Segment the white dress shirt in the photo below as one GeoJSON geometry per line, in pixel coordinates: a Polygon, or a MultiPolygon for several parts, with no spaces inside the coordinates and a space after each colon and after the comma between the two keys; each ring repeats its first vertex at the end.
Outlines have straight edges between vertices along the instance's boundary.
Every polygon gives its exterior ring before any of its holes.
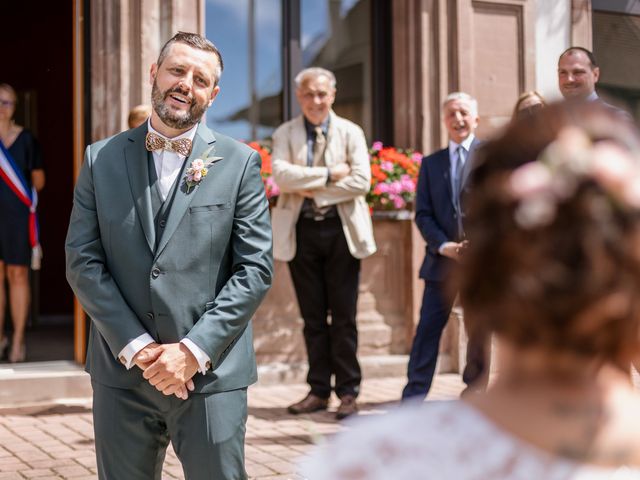
{"type": "MultiPolygon", "coordinates": [[[[157,150],[152,152],[153,158],[158,180],[158,185],[160,194],[163,201],[165,201],[182,168],[185,158],[184,156],[177,153],[163,150],[157,150]]],[[[147,333],[145,333],[134,339],[122,349],[118,357],[128,370],[133,367],[133,359],[138,352],[148,345],[156,341],[147,333]]],[[[210,366],[210,358],[203,350],[190,340],[186,338],[181,341],[191,352],[195,357],[198,363],[200,373],[205,374],[210,366]]],[[[176,140],[184,138],[188,138],[193,142],[197,128],[196,124],[193,128],[170,140],[176,140]]],[[[150,117],[147,122],[149,131],[166,138],[154,129],[151,125],[150,117]]]]}

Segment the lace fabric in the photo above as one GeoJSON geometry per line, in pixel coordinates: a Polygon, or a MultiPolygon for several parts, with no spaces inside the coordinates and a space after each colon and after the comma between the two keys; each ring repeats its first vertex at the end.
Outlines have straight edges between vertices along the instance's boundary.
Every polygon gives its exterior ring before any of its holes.
{"type": "Polygon", "coordinates": [[[303,476],[310,480],[418,480],[422,479],[457,480],[640,480],[640,471],[624,468],[614,470],[579,464],[553,456],[523,442],[497,427],[479,412],[461,401],[448,401],[404,406],[378,418],[361,418],[349,424],[353,427],[341,433],[319,448],[302,463],[303,476]]]}

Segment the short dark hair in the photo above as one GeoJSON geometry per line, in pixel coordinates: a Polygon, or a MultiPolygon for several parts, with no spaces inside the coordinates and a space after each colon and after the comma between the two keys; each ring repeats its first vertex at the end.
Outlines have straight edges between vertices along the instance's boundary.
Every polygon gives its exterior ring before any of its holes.
{"type": "Polygon", "coordinates": [[[477,153],[472,187],[468,199],[469,210],[465,230],[470,241],[462,261],[458,279],[462,304],[465,309],[465,322],[470,329],[491,330],[519,348],[537,348],[547,352],[591,358],[602,358],[628,368],[629,359],[640,350],[640,257],[637,246],[640,239],[640,211],[617,201],[591,178],[576,179],[575,189],[556,203],[554,217],[548,223],[525,229],[517,218],[518,201],[508,194],[513,171],[527,163],[537,161],[543,151],[567,128],[580,130],[591,142],[612,142],[638,159],[640,150],[640,141],[632,126],[626,124],[607,108],[594,102],[575,104],[564,102],[539,110],[536,114],[516,121],[499,137],[485,144],[477,153]]]}
{"type": "Polygon", "coordinates": [[[576,46],[572,46],[568,48],[559,56],[558,60],[559,62],[565,55],[569,55],[576,52],[583,52],[588,58],[590,62],[591,69],[598,67],[594,53],[589,50],[583,47],[576,46]]]}
{"type": "Polygon", "coordinates": [[[214,53],[218,60],[219,67],[214,73],[214,86],[218,84],[224,67],[221,54],[215,45],[210,40],[199,34],[180,31],[165,43],[161,50],[156,63],[159,67],[167,57],[170,47],[175,43],[183,43],[197,49],[214,53]]]}

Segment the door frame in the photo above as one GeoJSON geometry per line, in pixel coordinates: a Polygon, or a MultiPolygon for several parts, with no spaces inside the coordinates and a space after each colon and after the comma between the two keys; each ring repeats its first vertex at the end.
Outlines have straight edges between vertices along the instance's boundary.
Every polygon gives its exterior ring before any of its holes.
{"type": "MultiPolygon", "coordinates": [[[[73,0],[73,44],[72,48],[73,62],[73,164],[74,186],[77,180],[83,160],[83,155],[86,143],[85,130],[86,126],[85,111],[85,16],[85,0],[73,0]]],[[[87,334],[87,316],[74,295],[74,359],[77,363],[84,364],[86,356],[87,334]]]]}

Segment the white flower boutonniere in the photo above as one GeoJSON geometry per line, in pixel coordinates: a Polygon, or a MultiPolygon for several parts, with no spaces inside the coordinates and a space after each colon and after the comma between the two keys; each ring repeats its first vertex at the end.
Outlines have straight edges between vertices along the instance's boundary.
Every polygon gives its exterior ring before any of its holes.
{"type": "Polygon", "coordinates": [[[191,189],[198,185],[207,174],[208,172],[208,165],[205,164],[203,159],[196,159],[192,161],[191,166],[187,169],[186,173],[185,182],[187,189],[187,193],[189,193],[191,189]]]}
{"type": "Polygon", "coordinates": [[[187,194],[203,180],[207,176],[210,166],[215,162],[222,159],[224,157],[206,157],[211,151],[213,154],[213,147],[204,152],[202,158],[197,158],[192,161],[190,166],[187,169],[185,174],[184,183],[186,187],[186,192],[187,194]]]}

